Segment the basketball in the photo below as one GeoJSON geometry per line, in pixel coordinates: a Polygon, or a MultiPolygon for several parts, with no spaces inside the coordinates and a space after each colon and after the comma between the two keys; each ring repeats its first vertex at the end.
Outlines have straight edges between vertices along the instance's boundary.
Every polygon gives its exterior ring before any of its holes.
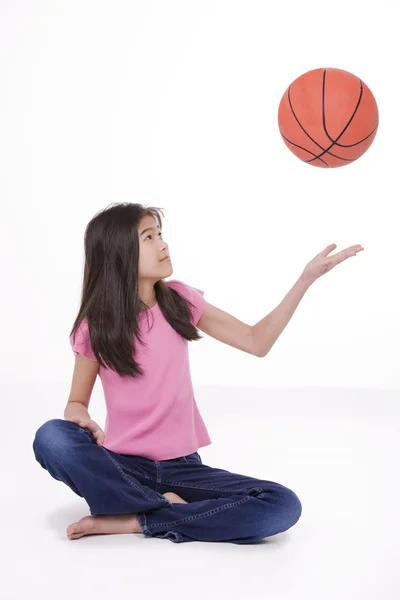
{"type": "Polygon", "coordinates": [[[292,82],[281,99],[278,112],[278,122],[281,135],[287,147],[301,160],[311,165],[324,168],[341,167],[355,161],[363,155],[373,142],[378,128],[378,107],[372,92],[360,78],[344,70],[333,68],[319,68],[305,73],[292,82]]]}

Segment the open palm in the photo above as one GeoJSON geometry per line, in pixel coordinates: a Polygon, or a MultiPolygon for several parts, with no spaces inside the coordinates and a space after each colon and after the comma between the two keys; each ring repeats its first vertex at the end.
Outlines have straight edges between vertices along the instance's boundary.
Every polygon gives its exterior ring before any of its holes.
{"type": "Polygon", "coordinates": [[[358,252],[365,250],[361,245],[354,245],[336,253],[337,254],[330,255],[331,252],[337,247],[336,244],[330,244],[321,252],[316,255],[306,266],[302,274],[302,278],[310,284],[322,275],[333,269],[338,264],[353,256],[356,256],[358,252]]]}

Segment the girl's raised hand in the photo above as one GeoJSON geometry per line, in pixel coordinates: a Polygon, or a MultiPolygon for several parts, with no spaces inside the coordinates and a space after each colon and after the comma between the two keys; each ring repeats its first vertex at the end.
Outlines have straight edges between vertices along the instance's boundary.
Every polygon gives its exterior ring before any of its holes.
{"type": "Polygon", "coordinates": [[[321,252],[316,255],[306,266],[300,278],[310,286],[317,278],[333,269],[338,264],[353,256],[356,256],[358,252],[365,250],[361,245],[354,245],[336,253],[336,254],[329,256],[330,253],[337,247],[336,244],[330,244],[321,252]]]}

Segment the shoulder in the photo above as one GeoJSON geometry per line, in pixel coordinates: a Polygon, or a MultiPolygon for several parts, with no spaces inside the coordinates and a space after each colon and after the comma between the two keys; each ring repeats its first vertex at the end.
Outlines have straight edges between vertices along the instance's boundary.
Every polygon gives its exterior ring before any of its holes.
{"type": "Polygon", "coordinates": [[[90,340],[89,327],[88,322],[85,317],[80,323],[74,334],[70,334],[70,343],[75,355],[76,354],[82,354],[88,358],[92,360],[97,360],[93,351],[90,340]]]}
{"type": "Polygon", "coordinates": [[[206,302],[204,298],[204,291],[200,289],[191,286],[179,280],[170,280],[165,282],[167,286],[173,289],[186,299],[190,304],[191,311],[192,315],[192,322],[196,325],[200,318],[203,312],[206,302]]]}
{"type": "Polygon", "coordinates": [[[197,288],[191,286],[179,280],[170,280],[165,282],[168,287],[170,287],[191,301],[196,298],[197,295],[204,296],[204,291],[197,288]]]}
{"type": "MultiPolygon", "coordinates": [[[[84,318],[80,323],[75,332],[75,341],[78,343],[83,343],[89,339],[89,327],[88,323],[87,318],[84,318]]],[[[72,337],[74,336],[69,336],[72,337]]]]}

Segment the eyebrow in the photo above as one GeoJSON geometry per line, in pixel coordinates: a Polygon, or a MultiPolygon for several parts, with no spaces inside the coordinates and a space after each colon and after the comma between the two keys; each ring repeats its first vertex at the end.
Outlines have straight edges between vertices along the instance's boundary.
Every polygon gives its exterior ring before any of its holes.
{"type": "MultiPolygon", "coordinates": [[[[145,229],[140,233],[140,237],[145,233],[148,231],[156,231],[156,228],[152,227],[149,227],[145,229]]],[[[157,227],[157,229],[160,229],[160,227],[157,227]]]]}

